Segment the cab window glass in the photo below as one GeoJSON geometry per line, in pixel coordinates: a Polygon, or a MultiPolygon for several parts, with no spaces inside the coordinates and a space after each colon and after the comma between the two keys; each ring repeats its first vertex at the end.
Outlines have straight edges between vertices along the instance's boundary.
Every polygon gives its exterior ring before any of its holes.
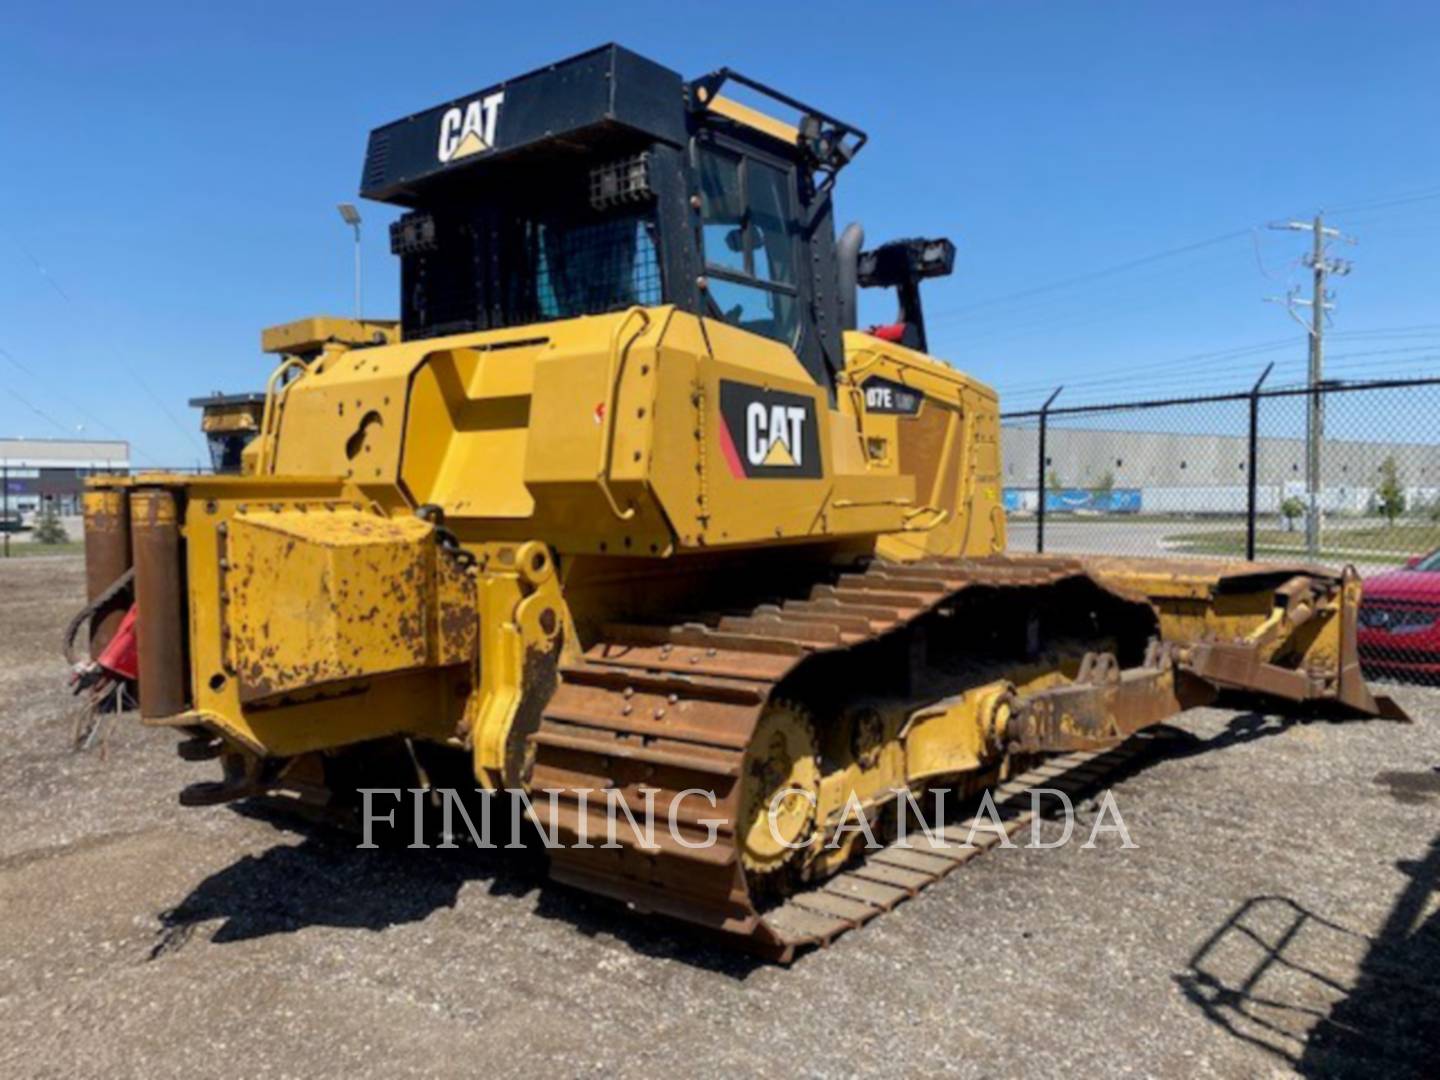
{"type": "Polygon", "coordinates": [[[794,341],[797,329],[797,305],[794,297],[778,291],[757,286],[741,284],[727,279],[712,276],[708,282],[707,297],[714,315],[737,327],[787,343],[794,341]]]}
{"type": "Polygon", "coordinates": [[[704,248],[707,264],[745,272],[744,236],[744,206],[741,189],[739,158],[706,151],[700,158],[700,168],[704,248]]]}
{"type": "Polygon", "coordinates": [[[702,238],[708,285],[708,307],[719,317],[745,329],[794,345],[799,331],[795,262],[796,252],[790,211],[789,174],[755,159],[700,146],[697,154],[701,193],[702,238]]]}
{"type": "Polygon", "coordinates": [[[747,163],[748,177],[747,191],[749,216],[748,225],[752,244],[753,276],[766,280],[794,285],[794,253],[786,209],[788,202],[786,195],[787,176],[781,171],[751,160],[747,163]]]}

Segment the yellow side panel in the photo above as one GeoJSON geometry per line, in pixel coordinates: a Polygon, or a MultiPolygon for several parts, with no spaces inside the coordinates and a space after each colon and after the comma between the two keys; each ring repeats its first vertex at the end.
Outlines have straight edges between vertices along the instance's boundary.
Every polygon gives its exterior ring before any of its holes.
{"type": "Polygon", "coordinates": [[[328,475],[366,483],[384,482],[395,476],[405,424],[406,382],[418,350],[403,348],[394,350],[368,349],[347,352],[321,373],[302,375],[283,395],[278,413],[279,434],[275,472],[281,475],[328,475]]]}
{"type": "Polygon", "coordinates": [[[530,414],[535,437],[530,441],[524,461],[524,479],[531,484],[578,482],[593,484],[602,463],[602,441],[605,431],[603,412],[596,412],[608,399],[611,362],[600,339],[593,349],[578,348],[546,356],[536,364],[534,401],[530,414]]]}
{"type": "Polygon", "coordinates": [[[427,571],[431,526],[415,518],[392,518],[344,510],[327,512],[261,512],[236,515],[229,530],[227,592],[230,639],[242,701],[250,701],[334,681],[394,672],[425,665],[428,652],[427,613],[433,611],[427,571]]]}
{"type": "Polygon", "coordinates": [[[906,516],[905,528],[880,537],[877,547],[883,556],[904,561],[928,557],[991,554],[1004,550],[1005,528],[1000,482],[998,402],[993,390],[932,357],[862,333],[845,333],[846,367],[841,377],[840,410],[859,422],[868,466],[890,468],[916,481],[916,508],[906,516]],[[920,394],[920,408],[909,415],[870,411],[866,402],[866,383],[873,378],[900,385],[920,394]]]}
{"type": "Polygon", "coordinates": [[[534,512],[534,500],[522,479],[529,428],[535,356],[545,347],[537,345],[498,352],[461,348],[439,351],[430,355],[413,376],[402,473],[405,483],[418,500],[440,506],[448,516],[527,518],[534,512]]]}
{"type": "MultiPolygon", "coordinates": [[[[913,502],[913,484],[904,478],[867,475],[838,476],[833,468],[832,425],[827,397],[788,347],[717,320],[676,314],[669,322],[658,353],[661,377],[655,409],[654,484],[665,512],[677,532],[680,547],[704,547],[876,533],[896,528],[913,502]],[[728,434],[721,401],[725,384],[806,399],[817,459],[791,475],[748,476],[734,455],[745,452],[744,431],[728,434]]],[[[787,446],[783,463],[793,463],[795,449],[787,446]]]]}

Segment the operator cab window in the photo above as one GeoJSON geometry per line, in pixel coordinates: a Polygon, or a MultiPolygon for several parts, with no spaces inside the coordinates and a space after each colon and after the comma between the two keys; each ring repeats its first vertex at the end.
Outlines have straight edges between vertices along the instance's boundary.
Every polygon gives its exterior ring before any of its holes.
{"type": "Polygon", "coordinates": [[[547,320],[618,311],[631,306],[658,304],[661,300],[660,274],[653,219],[647,214],[631,213],[588,217],[575,221],[544,220],[525,222],[528,265],[532,267],[535,290],[534,304],[540,319],[547,320]]]}
{"type": "Polygon", "coordinates": [[[706,147],[697,148],[701,193],[702,238],[708,283],[706,302],[711,314],[741,328],[795,346],[799,328],[795,260],[795,242],[788,173],[753,158],[706,147]]]}

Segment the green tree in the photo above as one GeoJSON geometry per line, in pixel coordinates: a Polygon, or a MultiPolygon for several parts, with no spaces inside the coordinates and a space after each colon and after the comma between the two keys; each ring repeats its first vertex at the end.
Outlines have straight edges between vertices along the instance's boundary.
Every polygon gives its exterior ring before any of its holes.
{"type": "Polygon", "coordinates": [[[35,542],[48,545],[67,543],[69,539],[56,511],[54,501],[46,498],[43,503],[35,524],[33,536],[35,542]]]}
{"type": "Polygon", "coordinates": [[[1107,470],[1102,474],[1100,478],[1093,486],[1092,490],[1098,496],[1108,499],[1114,489],[1115,483],[1115,477],[1113,471],[1107,470]]]}
{"type": "Polygon", "coordinates": [[[1284,499],[1280,506],[1280,512],[1286,523],[1287,531],[1293,531],[1295,522],[1306,513],[1306,504],[1300,497],[1292,495],[1284,499]]]}
{"type": "Polygon", "coordinates": [[[1057,494],[1064,489],[1057,469],[1051,468],[1047,475],[1046,484],[1050,491],[1057,494]]]}
{"type": "Polygon", "coordinates": [[[1380,482],[1375,495],[1376,509],[1386,518],[1389,525],[1393,526],[1396,517],[1404,513],[1406,508],[1406,497],[1400,478],[1397,464],[1393,456],[1387,457],[1379,468],[1380,482]]]}

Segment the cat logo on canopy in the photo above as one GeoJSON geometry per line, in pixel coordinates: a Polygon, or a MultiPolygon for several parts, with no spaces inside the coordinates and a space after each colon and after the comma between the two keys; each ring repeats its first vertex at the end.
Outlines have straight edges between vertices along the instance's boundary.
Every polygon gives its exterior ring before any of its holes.
{"type": "Polygon", "coordinates": [[[495,92],[473,100],[462,106],[454,106],[445,111],[440,122],[437,156],[440,162],[446,163],[489,150],[494,147],[499,111],[504,99],[504,92],[495,92]]]}
{"type": "Polygon", "coordinates": [[[814,398],[799,394],[769,390],[742,383],[722,381],[720,385],[720,407],[723,421],[719,433],[722,453],[733,475],[739,478],[816,478],[822,475],[814,398]]]}

